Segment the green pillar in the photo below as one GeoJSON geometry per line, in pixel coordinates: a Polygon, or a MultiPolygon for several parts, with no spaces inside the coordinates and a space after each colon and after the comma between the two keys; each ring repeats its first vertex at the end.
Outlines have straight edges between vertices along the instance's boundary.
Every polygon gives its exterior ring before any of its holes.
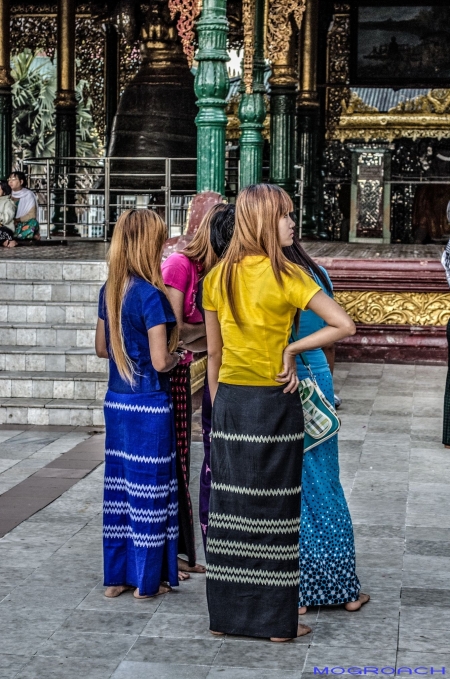
{"type": "Polygon", "coordinates": [[[272,61],[272,75],[270,79],[271,88],[270,101],[270,112],[271,116],[270,123],[270,182],[281,186],[293,197],[296,187],[295,182],[296,178],[295,169],[295,122],[297,87],[294,64],[294,38],[296,31],[292,30],[291,44],[287,53],[272,61]]]}
{"type": "Polygon", "coordinates": [[[199,112],[196,118],[197,132],[197,192],[209,190],[225,195],[225,135],[227,120],[225,110],[229,84],[226,63],[229,59],[226,47],[227,43],[228,23],[226,16],[226,0],[204,0],[201,17],[197,24],[199,50],[196,58],[198,65],[194,86],[198,101],[199,112]]]}
{"type": "Polygon", "coordinates": [[[240,150],[240,168],[239,185],[241,189],[251,184],[260,183],[262,179],[262,162],[264,141],[262,135],[263,125],[266,115],[264,96],[265,92],[264,79],[265,64],[264,57],[264,30],[265,8],[264,0],[256,0],[255,6],[254,29],[254,51],[253,72],[252,93],[246,92],[246,85],[243,77],[241,87],[241,98],[238,115],[240,122],[241,135],[239,140],[240,150]]]}
{"type": "Polygon", "coordinates": [[[9,0],[0,0],[0,178],[8,178],[12,168],[12,99],[11,86],[12,82],[10,74],[10,4],[9,0]]]}
{"type": "Polygon", "coordinates": [[[317,45],[318,23],[318,0],[309,0],[306,4],[305,12],[302,25],[301,42],[299,53],[300,90],[297,103],[297,162],[304,167],[303,210],[303,235],[318,237],[319,233],[319,171],[320,173],[318,153],[319,120],[320,110],[317,89],[317,45]]]}

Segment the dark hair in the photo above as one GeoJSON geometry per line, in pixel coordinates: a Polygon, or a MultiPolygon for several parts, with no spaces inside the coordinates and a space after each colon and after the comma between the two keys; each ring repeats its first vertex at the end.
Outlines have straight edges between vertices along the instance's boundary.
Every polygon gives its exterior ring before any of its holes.
{"type": "Polygon", "coordinates": [[[21,171],[13,171],[10,173],[10,177],[15,177],[21,181],[24,188],[28,187],[27,186],[27,177],[25,173],[21,171]]]}
{"type": "Polygon", "coordinates": [[[300,241],[297,236],[294,236],[294,240],[293,245],[282,249],[287,259],[292,262],[301,266],[308,271],[310,271],[317,276],[317,277],[323,285],[327,293],[332,294],[332,288],[328,279],[324,272],[310,256],[306,252],[303,248],[300,241]]]}
{"type": "Polygon", "coordinates": [[[1,181],[0,179],[0,187],[2,191],[3,195],[11,195],[12,191],[7,181],[2,179],[1,181]]]}
{"type": "Polygon", "coordinates": [[[210,227],[210,241],[213,249],[218,258],[221,258],[224,254],[230,242],[233,235],[235,224],[235,208],[234,204],[223,204],[220,210],[219,208],[211,218],[210,227]]]}

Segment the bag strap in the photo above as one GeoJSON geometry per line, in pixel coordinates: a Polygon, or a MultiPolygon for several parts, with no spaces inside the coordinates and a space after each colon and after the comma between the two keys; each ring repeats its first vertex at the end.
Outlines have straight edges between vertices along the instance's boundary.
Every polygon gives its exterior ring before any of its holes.
{"type": "Polygon", "coordinates": [[[299,355],[304,366],[307,370],[309,373],[310,377],[314,384],[316,384],[316,379],[313,373],[309,362],[306,356],[302,353],[299,354],[299,355]]]}

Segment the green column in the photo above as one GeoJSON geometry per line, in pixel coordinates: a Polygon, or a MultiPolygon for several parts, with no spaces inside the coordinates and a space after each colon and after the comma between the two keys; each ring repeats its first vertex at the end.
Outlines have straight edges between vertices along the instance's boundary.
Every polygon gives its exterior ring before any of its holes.
{"type": "Polygon", "coordinates": [[[12,103],[10,67],[10,4],[9,0],[0,0],[0,178],[8,178],[12,168],[12,103]]]}
{"type": "Polygon", "coordinates": [[[320,210],[319,201],[319,174],[320,170],[318,155],[319,119],[320,112],[319,101],[317,90],[317,44],[318,22],[318,0],[308,0],[302,25],[301,42],[299,53],[300,63],[300,89],[297,106],[297,163],[304,166],[303,236],[319,236],[319,214],[320,210]]]}
{"type": "Polygon", "coordinates": [[[198,101],[199,112],[196,118],[197,132],[197,192],[209,190],[225,195],[225,135],[227,120],[225,110],[229,84],[226,63],[229,59],[226,47],[227,42],[228,22],[226,16],[226,0],[204,0],[201,17],[197,24],[199,50],[196,58],[198,65],[194,86],[198,101]]]}
{"type": "Polygon", "coordinates": [[[270,112],[271,116],[270,123],[270,182],[278,185],[285,189],[292,197],[295,192],[295,121],[297,86],[294,69],[291,64],[292,52],[277,63],[273,61],[272,66],[270,105],[270,112]]]}
{"type": "Polygon", "coordinates": [[[262,162],[264,141],[262,134],[263,125],[266,115],[264,96],[265,92],[264,79],[265,64],[264,57],[264,18],[265,13],[264,0],[256,0],[255,6],[254,29],[254,53],[252,93],[245,92],[245,83],[243,78],[241,86],[241,98],[238,115],[240,122],[241,135],[239,140],[240,150],[240,168],[239,185],[240,189],[252,184],[262,182],[262,162]]]}

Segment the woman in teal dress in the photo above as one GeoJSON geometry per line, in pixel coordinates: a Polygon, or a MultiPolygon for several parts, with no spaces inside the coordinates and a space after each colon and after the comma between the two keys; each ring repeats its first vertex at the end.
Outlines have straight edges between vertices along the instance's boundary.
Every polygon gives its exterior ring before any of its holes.
{"type": "MultiPolygon", "coordinates": [[[[360,592],[360,584],[355,571],[355,552],[352,522],[342,486],[339,479],[338,439],[338,434],[305,454],[303,463],[300,544],[300,573],[299,614],[305,614],[308,606],[321,606],[345,603],[345,608],[350,611],[358,610],[371,597],[360,592]]],[[[287,257],[307,270],[329,296],[333,297],[332,284],[325,269],[317,265],[304,251],[299,241],[295,239],[291,247],[284,250],[287,257]]],[[[332,374],[323,349],[318,349],[305,353],[319,386],[330,403],[334,404],[334,391],[332,374]]],[[[312,311],[301,312],[299,326],[292,329],[291,341],[297,341],[325,327],[325,322],[312,311]]],[[[300,380],[307,378],[308,372],[297,355],[297,371],[300,380]]]]}

